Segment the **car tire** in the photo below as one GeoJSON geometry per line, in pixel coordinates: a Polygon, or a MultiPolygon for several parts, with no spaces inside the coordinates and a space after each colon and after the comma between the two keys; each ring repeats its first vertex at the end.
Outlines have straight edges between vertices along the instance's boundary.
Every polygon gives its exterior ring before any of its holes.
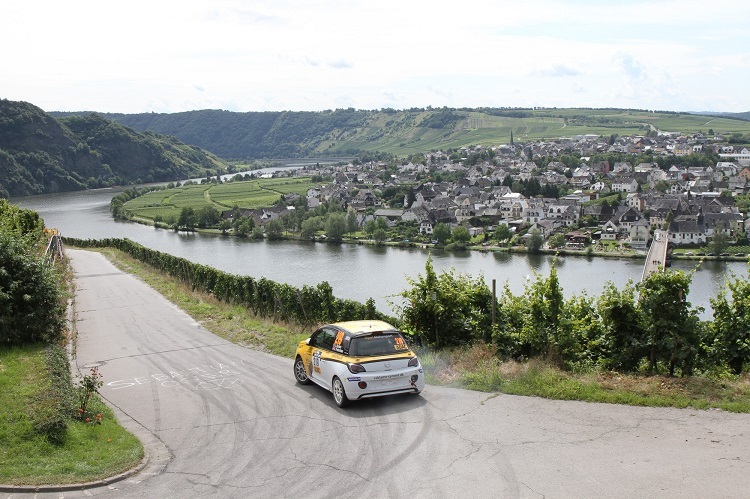
{"type": "Polygon", "coordinates": [[[349,404],[349,400],[346,395],[344,387],[342,381],[338,377],[334,377],[332,383],[332,391],[334,400],[337,406],[343,408],[349,404]]]}
{"type": "Polygon", "coordinates": [[[295,360],[294,365],[294,375],[297,382],[302,385],[306,385],[310,383],[310,381],[305,370],[304,363],[301,357],[298,356],[295,360]]]}

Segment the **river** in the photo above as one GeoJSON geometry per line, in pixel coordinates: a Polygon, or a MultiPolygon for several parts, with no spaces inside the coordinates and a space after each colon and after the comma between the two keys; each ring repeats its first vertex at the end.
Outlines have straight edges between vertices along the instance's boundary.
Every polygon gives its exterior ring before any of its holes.
{"type": "MultiPolygon", "coordinates": [[[[336,296],[364,302],[372,296],[379,310],[392,314],[391,303],[401,303],[394,295],[408,288],[407,278],[415,278],[424,272],[426,260],[431,254],[434,267],[439,271],[453,271],[474,276],[483,275],[488,284],[495,278],[499,295],[506,283],[514,294],[522,294],[527,282],[537,273],[546,277],[553,263],[553,256],[479,252],[449,252],[346,244],[336,245],[322,243],[291,241],[255,241],[212,235],[179,233],[128,222],[114,221],[109,213],[109,201],[120,189],[102,189],[86,191],[26,197],[11,200],[14,204],[37,211],[44,219],[46,226],[59,229],[63,236],[96,239],[108,237],[128,238],[145,246],[236,274],[262,277],[299,287],[327,281],[331,285],[336,296]]],[[[560,256],[556,264],[559,281],[567,297],[584,293],[594,297],[601,292],[606,282],[611,281],[621,290],[630,278],[635,282],[640,280],[644,261],[640,259],[610,259],[573,256],[560,256]]],[[[706,308],[703,318],[710,318],[710,299],[723,289],[728,275],[747,276],[747,265],[741,262],[712,262],[704,263],[694,275],[688,299],[693,306],[706,308]]],[[[697,263],[693,261],[675,261],[672,269],[691,270],[697,263]]]]}

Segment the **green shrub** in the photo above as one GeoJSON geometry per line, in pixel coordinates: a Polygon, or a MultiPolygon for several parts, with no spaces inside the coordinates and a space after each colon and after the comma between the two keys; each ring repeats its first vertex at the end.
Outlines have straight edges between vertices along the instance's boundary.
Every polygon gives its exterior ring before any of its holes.
{"type": "Polygon", "coordinates": [[[42,257],[35,256],[21,238],[7,231],[0,231],[0,343],[8,345],[40,342],[53,343],[60,339],[64,330],[64,307],[61,299],[62,293],[53,267],[46,263],[42,257]]]}
{"type": "Polygon", "coordinates": [[[51,345],[45,350],[46,384],[46,389],[36,397],[31,408],[31,415],[34,431],[39,434],[44,435],[51,443],[60,444],[64,442],[68,426],[68,422],[73,406],[73,395],[68,357],[65,351],[57,346],[51,345]]]}

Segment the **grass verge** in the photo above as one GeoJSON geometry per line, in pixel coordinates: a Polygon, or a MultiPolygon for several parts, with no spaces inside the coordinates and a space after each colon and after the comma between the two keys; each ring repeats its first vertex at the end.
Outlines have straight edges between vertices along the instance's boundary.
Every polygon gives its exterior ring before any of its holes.
{"type": "Polygon", "coordinates": [[[21,347],[0,347],[0,483],[7,485],[43,485],[86,482],[106,478],[130,469],[139,463],[143,456],[143,447],[137,439],[118,424],[112,412],[97,398],[90,402],[90,411],[103,415],[101,423],[92,425],[73,419],[67,421],[67,430],[61,442],[54,443],[46,436],[35,429],[34,407],[38,407],[38,401],[45,398],[50,388],[45,357],[45,345],[32,345],[21,347]]]}
{"type": "Polygon", "coordinates": [[[564,371],[538,360],[532,360],[527,362],[499,361],[492,346],[478,345],[469,348],[457,349],[450,352],[421,352],[420,357],[431,383],[485,391],[558,399],[657,407],[670,407],[704,409],[712,408],[745,413],[750,412],[750,375],[719,378],[695,377],[678,378],[656,375],[625,374],[607,371],[593,371],[578,373],[564,371]]]}
{"type": "MultiPolygon", "coordinates": [[[[564,371],[537,360],[521,363],[513,361],[500,362],[491,346],[479,345],[473,347],[439,352],[424,350],[418,353],[425,369],[428,383],[466,388],[475,390],[559,399],[647,406],[707,409],[714,408],[737,412],[750,412],[750,376],[711,378],[700,377],[676,378],[594,371],[579,373],[564,371]]],[[[298,341],[307,337],[310,331],[297,326],[276,323],[257,317],[246,308],[221,302],[210,296],[195,292],[189,287],[114,249],[101,249],[103,253],[120,269],[136,275],[189,314],[214,334],[239,344],[289,358],[293,356],[298,341]]]]}

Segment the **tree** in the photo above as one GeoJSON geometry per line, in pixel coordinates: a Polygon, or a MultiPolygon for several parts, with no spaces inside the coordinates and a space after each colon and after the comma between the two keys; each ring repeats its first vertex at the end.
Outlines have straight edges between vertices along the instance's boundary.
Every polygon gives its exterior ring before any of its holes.
{"type": "Polygon", "coordinates": [[[513,237],[513,233],[507,225],[502,224],[497,226],[496,225],[493,235],[493,239],[499,242],[507,241],[513,237]]]}
{"type": "Polygon", "coordinates": [[[200,209],[196,215],[196,220],[197,224],[200,228],[204,228],[213,226],[217,224],[221,218],[221,214],[214,206],[208,205],[200,209]]]}
{"type": "Polygon", "coordinates": [[[414,335],[423,342],[436,347],[465,344],[485,338],[490,329],[492,295],[482,276],[475,278],[451,271],[438,274],[434,270],[430,256],[425,265],[425,275],[419,275],[416,279],[406,278],[411,287],[398,295],[403,298],[403,305],[395,305],[402,321],[404,330],[414,335]]]}
{"type": "Polygon", "coordinates": [[[241,217],[235,222],[234,226],[235,234],[240,237],[245,237],[251,233],[254,229],[254,223],[253,219],[246,217],[241,217]]]}
{"type": "Polygon", "coordinates": [[[658,180],[654,185],[654,189],[660,192],[666,193],[671,185],[666,181],[664,180],[658,180]]]}
{"type": "Polygon", "coordinates": [[[374,241],[378,244],[380,244],[384,243],[387,239],[387,232],[381,228],[377,228],[374,233],[373,236],[374,241]]]}
{"type": "Polygon", "coordinates": [[[600,341],[600,356],[605,366],[609,368],[630,371],[636,370],[641,360],[648,355],[647,338],[636,299],[636,288],[630,280],[624,289],[619,291],[610,280],[603,290],[597,302],[597,310],[601,319],[602,327],[602,337],[600,341]]]}
{"type": "Polygon", "coordinates": [[[369,237],[373,237],[374,232],[378,229],[378,225],[375,219],[369,219],[365,224],[364,228],[365,232],[369,237]]]}
{"type": "Polygon", "coordinates": [[[548,355],[552,346],[558,354],[564,341],[558,335],[558,328],[564,304],[564,300],[557,276],[555,266],[546,279],[535,273],[536,280],[526,285],[522,296],[513,296],[507,284],[498,306],[499,314],[496,329],[493,333],[493,340],[503,352],[514,357],[522,357],[527,358],[548,355]]]}
{"type": "Polygon", "coordinates": [[[325,228],[327,237],[329,241],[340,242],[347,229],[347,222],[345,216],[341,213],[331,213],[328,217],[325,228]]]}
{"type": "Polygon", "coordinates": [[[711,242],[709,246],[710,251],[718,255],[725,251],[729,243],[729,238],[725,231],[724,225],[722,222],[718,222],[714,228],[714,230],[711,242]]]}
{"type": "Polygon", "coordinates": [[[654,372],[659,361],[668,362],[670,376],[674,374],[676,367],[681,367],[683,375],[692,373],[700,339],[698,333],[700,329],[697,311],[692,309],[687,299],[692,273],[677,272],[658,272],[651,275],[636,286],[640,294],[639,309],[642,325],[646,335],[649,352],[649,370],[654,372]]]}
{"type": "Polygon", "coordinates": [[[225,235],[226,235],[228,230],[232,227],[231,221],[227,219],[223,219],[219,224],[219,228],[224,236],[225,235]]]}
{"type": "Polygon", "coordinates": [[[565,238],[564,234],[560,233],[555,233],[548,239],[548,244],[550,248],[559,248],[565,246],[565,238]]]}
{"type": "Polygon", "coordinates": [[[266,224],[266,235],[269,240],[277,240],[283,238],[283,225],[281,221],[277,218],[270,221],[266,224]]]}
{"type": "Polygon", "coordinates": [[[181,210],[180,215],[177,222],[176,229],[183,228],[187,230],[191,230],[195,228],[196,224],[196,216],[193,208],[189,207],[183,207],[181,210]]]}
{"type": "Polygon", "coordinates": [[[713,355],[719,361],[727,363],[734,374],[741,374],[745,365],[750,359],[750,281],[734,277],[732,281],[728,281],[727,285],[731,296],[731,300],[727,298],[726,289],[721,291],[717,297],[710,299],[714,317],[711,329],[712,336],[711,345],[713,355]]]}
{"type": "Polygon", "coordinates": [[[529,253],[538,253],[543,245],[544,240],[540,230],[535,228],[530,231],[528,237],[526,241],[526,247],[529,253]]]}
{"type": "Polygon", "coordinates": [[[438,244],[444,244],[450,239],[451,235],[451,231],[450,226],[444,223],[437,223],[433,230],[433,235],[434,239],[438,241],[438,244]]]}
{"type": "Polygon", "coordinates": [[[350,211],[347,216],[346,223],[347,221],[346,232],[350,234],[356,232],[359,228],[356,212],[350,211]]]}
{"type": "Polygon", "coordinates": [[[301,233],[302,237],[309,238],[314,238],[317,232],[322,229],[322,217],[312,217],[307,219],[302,222],[301,233]]]}
{"type": "Polygon", "coordinates": [[[464,244],[468,243],[471,239],[469,231],[466,227],[462,226],[458,226],[453,229],[452,237],[453,241],[457,243],[464,244]]]}

